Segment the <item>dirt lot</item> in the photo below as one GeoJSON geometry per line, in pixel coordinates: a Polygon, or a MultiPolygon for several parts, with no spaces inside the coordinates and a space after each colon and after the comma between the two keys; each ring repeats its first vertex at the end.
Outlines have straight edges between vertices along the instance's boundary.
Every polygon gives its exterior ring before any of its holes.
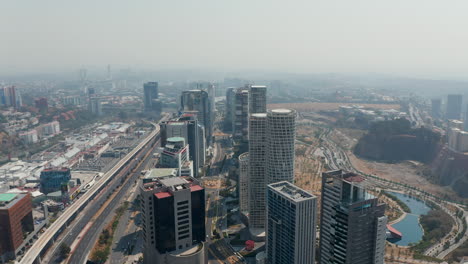
{"type": "Polygon", "coordinates": [[[283,108],[295,109],[296,111],[305,112],[315,111],[338,110],[340,106],[347,105],[349,106],[354,105],[358,105],[362,106],[366,108],[381,109],[396,109],[396,110],[400,109],[400,105],[394,104],[366,104],[344,103],[327,103],[311,102],[306,103],[288,103],[272,104],[268,104],[268,109],[283,108]]]}
{"type": "Polygon", "coordinates": [[[390,164],[360,159],[350,152],[348,150],[348,155],[355,168],[365,173],[375,175],[383,178],[417,187],[435,195],[442,197],[446,195],[453,199],[459,199],[461,198],[448,187],[441,186],[431,183],[421,175],[419,175],[423,165],[416,162],[410,162],[408,161],[395,164],[390,164]]]}
{"type": "Polygon", "coordinates": [[[225,181],[220,179],[207,179],[203,181],[202,184],[205,188],[215,189],[219,189],[226,188],[227,186],[225,181]]]}

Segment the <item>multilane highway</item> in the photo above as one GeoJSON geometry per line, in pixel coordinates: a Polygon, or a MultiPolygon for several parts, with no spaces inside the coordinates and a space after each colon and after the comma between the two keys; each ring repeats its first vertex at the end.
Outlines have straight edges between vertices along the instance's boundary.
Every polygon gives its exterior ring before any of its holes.
{"type": "Polygon", "coordinates": [[[136,157],[141,154],[140,151],[144,149],[149,144],[158,139],[159,135],[159,126],[156,126],[156,129],[151,132],[138,146],[131,151],[111,169],[106,173],[103,176],[99,182],[98,182],[64,212],[38,239],[26,253],[20,262],[26,264],[37,263],[41,263],[41,258],[55,241],[55,240],[76,217],[87,205],[89,201],[93,200],[100,191],[104,189],[113,178],[124,169],[130,170],[128,167],[129,163],[136,157]]]}
{"type": "MultiPolygon", "coordinates": [[[[82,243],[77,243],[76,247],[72,249],[71,255],[67,263],[74,264],[81,264],[86,262],[87,256],[91,251],[102,230],[105,226],[112,218],[115,215],[111,212],[117,208],[119,203],[120,203],[131,187],[138,179],[142,170],[148,162],[150,160],[151,154],[158,145],[157,142],[154,146],[148,145],[145,147],[148,149],[140,153],[143,158],[136,160],[138,164],[134,172],[133,170],[127,180],[122,184],[120,179],[116,179],[114,184],[117,185],[123,184],[121,188],[117,190],[116,196],[111,196],[105,205],[102,211],[97,215],[95,220],[87,224],[87,230],[85,230],[83,235],[79,238],[82,243]]],[[[114,190],[115,186],[110,191],[114,190]]]]}

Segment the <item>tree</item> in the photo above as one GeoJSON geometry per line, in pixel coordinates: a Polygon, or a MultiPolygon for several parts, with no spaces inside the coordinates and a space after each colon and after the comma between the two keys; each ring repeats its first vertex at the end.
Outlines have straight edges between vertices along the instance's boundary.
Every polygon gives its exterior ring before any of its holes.
{"type": "Polygon", "coordinates": [[[66,244],[62,242],[59,247],[59,254],[61,259],[66,259],[69,255],[69,254],[71,251],[70,247],[66,244]]]}

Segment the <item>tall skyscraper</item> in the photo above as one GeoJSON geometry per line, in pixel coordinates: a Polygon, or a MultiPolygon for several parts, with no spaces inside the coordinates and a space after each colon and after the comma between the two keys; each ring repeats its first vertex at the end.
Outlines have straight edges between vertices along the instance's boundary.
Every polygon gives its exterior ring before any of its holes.
{"type": "Polygon", "coordinates": [[[48,110],[48,102],[47,98],[43,97],[39,98],[37,98],[33,101],[35,101],[35,107],[42,113],[46,113],[48,110]]]}
{"type": "Polygon", "coordinates": [[[207,91],[197,90],[190,90],[188,91],[183,91],[181,97],[181,109],[180,107],[181,112],[193,111],[197,111],[197,118],[201,124],[203,124],[205,131],[205,135],[207,146],[211,145],[212,139],[213,122],[212,118],[211,107],[211,103],[209,99],[207,91]]]}
{"type": "Polygon", "coordinates": [[[454,119],[458,120],[461,119],[462,107],[462,102],[463,98],[461,94],[449,94],[447,97],[446,119],[454,119]]]}
{"type": "Polygon", "coordinates": [[[239,177],[238,184],[239,208],[241,212],[248,212],[249,210],[249,191],[248,187],[249,169],[249,153],[248,152],[241,154],[239,157],[239,177]]]}
{"type": "Polygon", "coordinates": [[[385,204],[379,203],[377,198],[366,191],[365,185],[366,183],[365,178],[353,173],[346,173],[340,170],[322,173],[322,180],[321,218],[320,239],[320,264],[384,264],[387,217],[384,215],[385,211],[385,204]]]}
{"type": "Polygon", "coordinates": [[[148,112],[154,110],[154,105],[155,101],[154,100],[159,98],[158,91],[158,82],[148,82],[143,85],[144,91],[144,99],[143,97],[144,105],[144,110],[148,112]]]}
{"type": "Polygon", "coordinates": [[[296,117],[296,111],[289,109],[274,109],[267,112],[267,134],[266,138],[267,142],[267,154],[266,171],[268,185],[269,184],[282,181],[294,182],[295,138],[296,127],[295,123],[296,117]]]}
{"type": "Polygon", "coordinates": [[[267,198],[267,222],[267,242],[266,246],[268,263],[273,264],[313,264],[315,261],[316,227],[317,223],[316,218],[317,204],[317,197],[305,191],[286,181],[282,181],[268,185],[267,198]]]}
{"type": "Polygon", "coordinates": [[[252,114],[249,118],[249,175],[248,179],[249,197],[249,226],[252,232],[255,229],[265,229],[266,207],[266,192],[267,180],[266,176],[267,154],[267,113],[259,113],[257,114],[252,114]]]}
{"type": "Polygon", "coordinates": [[[88,87],[90,88],[87,88],[87,91],[88,97],[92,97],[96,95],[96,89],[92,87],[88,87]]]}
{"type": "Polygon", "coordinates": [[[0,88],[0,106],[4,106],[6,105],[6,101],[5,90],[4,88],[0,88]]]}
{"type": "Polygon", "coordinates": [[[94,114],[98,116],[100,116],[103,114],[102,109],[102,105],[101,98],[97,97],[92,97],[89,99],[88,110],[89,111],[94,114]]]}
{"type": "Polygon", "coordinates": [[[168,264],[205,264],[207,261],[205,254],[206,249],[204,244],[205,240],[205,192],[197,180],[191,177],[178,177],[168,169],[153,169],[146,174],[141,185],[140,193],[142,210],[144,247],[143,254],[145,264],[155,263],[168,264]]]}
{"type": "Polygon", "coordinates": [[[234,104],[233,127],[233,133],[232,133],[234,141],[239,144],[247,144],[248,140],[248,127],[249,105],[249,92],[248,88],[238,88],[234,96],[234,104]]]}
{"type": "Polygon", "coordinates": [[[187,122],[188,126],[189,145],[192,141],[192,143],[197,144],[197,149],[194,149],[193,153],[197,152],[198,164],[199,168],[203,168],[206,160],[206,149],[207,145],[206,140],[206,135],[204,125],[199,122],[198,117],[198,111],[189,111],[184,113],[179,117],[179,121],[187,122]]]}
{"type": "Polygon", "coordinates": [[[211,115],[211,120],[215,121],[214,120],[215,108],[216,88],[215,85],[210,83],[208,86],[207,91],[207,92],[209,96],[210,103],[211,109],[210,111],[211,115]]]}
{"type": "Polygon", "coordinates": [[[195,115],[193,114],[183,114],[181,117],[173,120],[160,123],[161,133],[161,145],[164,146],[167,144],[167,139],[173,137],[182,137],[189,146],[189,157],[193,164],[193,171],[194,177],[198,177],[199,173],[199,169],[203,167],[205,160],[205,154],[204,131],[203,126],[199,125],[195,115]]]}
{"type": "Polygon", "coordinates": [[[441,116],[441,103],[442,105],[441,99],[432,99],[431,102],[431,116],[434,118],[440,118],[441,116]]]}
{"type": "Polygon", "coordinates": [[[267,110],[266,103],[266,93],[267,89],[266,86],[252,85],[251,87],[250,85],[249,98],[249,112],[250,114],[257,113],[266,113],[266,108],[267,110]]]}
{"type": "Polygon", "coordinates": [[[465,114],[465,118],[464,127],[465,125],[464,130],[467,131],[468,131],[468,103],[467,106],[465,114]]]}
{"type": "Polygon", "coordinates": [[[232,88],[227,88],[226,93],[226,108],[224,124],[224,129],[229,132],[233,132],[233,124],[235,109],[235,100],[234,102],[235,97],[235,93],[236,89],[231,87],[232,88]]]}
{"type": "Polygon", "coordinates": [[[22,99],[19,91],[18,90],[17,91],[15,86],[9,86],[1,88],[0,89],[0,105],[1,105],[9,107],[18,108],[22,106],[22,99]]]}

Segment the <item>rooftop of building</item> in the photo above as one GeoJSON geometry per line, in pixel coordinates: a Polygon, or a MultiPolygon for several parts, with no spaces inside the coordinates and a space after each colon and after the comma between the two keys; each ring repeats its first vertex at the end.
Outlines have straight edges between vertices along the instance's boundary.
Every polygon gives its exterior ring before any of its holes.
{"type": "Polygon", "coordinates": [[[304,201],[312,199],[316,199],[317,197],[296,186],[289,182],[285,181],[280,181],[282,182],[279,182],[268,185],[268,187],[274,190],[285,197],[292,201],[297,202],[304,201]]]}
{"type": "Polygon", "coordinates": [[[295,114],[295,110],[291,109],[280,108],[278,109],[273,109],[268,111],[272,114],[279,115],[286,115],[295,114]]]}
{"type": "Polygon", "coordinates": [[[170,125],[179,126],[185,125],[185,122],[181,121],[168,121],[168,122],[170,125]]]}
{"type": "Polygon", "coordinates": [[[365,178],[359,175],[352,173],[348,173],[343,175],[343,179],[348,182],[353,183],[359,183],[365,181],[365,178]]]}
{"type": "Polygon", "coordinates": [[[252,116],[250,117],[258,117],[263,118],[267,117],[267,114],[265,113],[255,113],[250,115],[252,116]]]}
{"type": "Polygon", "coordinates": [[[9,202],[15,198],[17,194],[11,193],[3,193],[1,194],[0,195],[0,202],[9,202]]]}
{"type": "Polygon", "coordinates": [[[186,140],[182,137],[171,137],[166,140],[169,142],[183,142],[186,140]]]}
{"type": "Polygon", "coordinates": [[[463,124],[464,122],[460,120],[452,119],[450,120],[449,121],[449,122],[457,124],[463,124]]]}
{"type": "Polygon", "coordinates": [[[0,209],[8,209],[15,205],[15,204],[29,194],[25,193],[3,193],[1,194],[0,195],[0,209]]]}
{"type": "Polygon", "coordinates": [[[184,185],[184,184],[188,183],[184,178],[180,177],[168,177],[160,180],[161,184],[165,186],[166,187],[171,187],[180,185],[184,185]]]}
{"type": "Polygon", "coordinates": [[[69,172],[70,170],[69,168],[65,167],[48,167],[50,168],[46,168],[42,171],[45,172],[49,172],[53,171],[58,172],[69,172]]]}
{"type": "MultiPolygon", "coordinates": [[[[344,182],[354,186],[356,186],[364,190],[367,190],[369,186],[370,182],[366,180],[367,179],[363,176],[352,172],[349,172],[341,170],[336,170],[332,171],[324,172],[325,176],[331,176],[340,179],[344,182]]],[[[374,197],[370,194],[366,196],[369,200],[370,199],[374,197]]]]}
{"type": "Polygon", "coordinates": [[[191,191],[197,191],[203,189],[195,178],[187,176],[176,176],[177,170],[172,168],[164,169],[159,168],[152,170],[145,175],[142,186],[144,191],[148,191],[155,192],[155,195],[159,198],[163,198],[167,196],[171,196],[175,192],[186,189],[188,189],[191,191]]]}
{"type": "Polygon", "coordinates": [[[154,179],[158,178],[171,176],[175,175],[175,169],[173,168],[157,168],[151,170],[145,174],[144,179],[154,179]]]}

